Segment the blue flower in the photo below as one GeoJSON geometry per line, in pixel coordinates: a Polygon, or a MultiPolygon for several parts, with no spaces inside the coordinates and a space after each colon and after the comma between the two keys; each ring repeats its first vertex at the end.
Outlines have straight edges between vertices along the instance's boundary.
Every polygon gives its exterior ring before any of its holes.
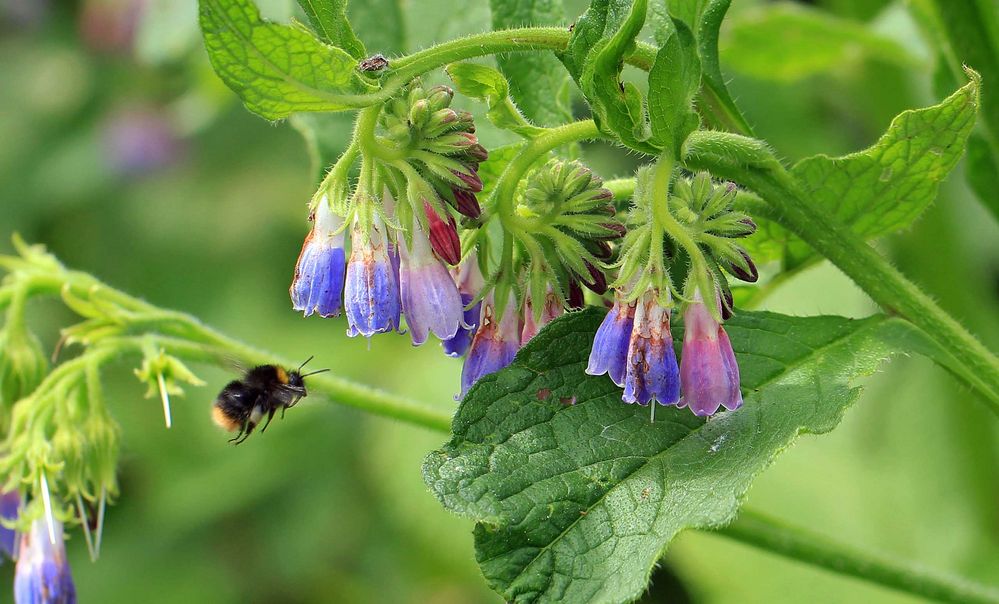
{"type": "Polygon", "coordinates": [[[426,234],[414,219],[411,247],[400,241],[401,261],[399,273],[401,304],[414,346],[423,344],[431,331],[441,340],[453,339],[462,323],[463,317],[463,305],[461,296],[455,283],[445,266],[435,257],[426,234]]]}
{"type": "Polygon", "coordinates": [[[51,541],[45,518],[39,518],[33,522],[29,531],[21,535],[19,553],[14,582],[15,604],[76,604],[75,588],[66,558],[62,524],[53,520],[55,527],[54,535],[55,543],[51,541]]]}
{"type": "MultiPolygon", "coordinates": [[[[19,511],[21,504],[21,496],[19,492],[15,491],[9,491],[7,492],[0,492],[0,518],[7,521],[15,521],[18,517],[19,511]]],[[[15,549],[17,534],[15,530],[0,525],[0,550],[10,558],[15,558],[15,549]]]]}
{"type": "Polygon", "coordinates": [[[495,303],[491,292],[483,302],[480,326],[473,339],[462,370],[461,381],[462,387],[460,397],[463,398],[474,383],[483,376],[501,370],[511,363],[519,348],[520,332],[516,306],[512,294],[505,308],[501,319],[497,321],[495,315],[495,303]]]}
{"type": "Polygon", "coordinates": [[[684,312],[684,338],[680,368],[680,376],[683,393],[681,406],[686,405],[695,415],[704,416],[712,415],[722,406],[730,410],[738,409],[743,402],[739,384],[740,380],[739,370],[730,341],[721,324],[713,317],[703,301],[701,294],[698,290],[684,312]]]}
{"type": "Polygon", "coordinates": [[[622,399],[626,402],[645,405],[654,399],[662,405],[676,405],[680,398],[680,386],[679,373],[670,330],[670,309],[661,305],[658,300],[658,291],[649,288],[639,299],[635,311],[634,324],[628,350],[625,387],[622,399]]]}
{"type": "Polygon", "coordinates": [[[477,257],[473,250],[464,260],[456,270],[452,269],[452,275],[457,285],[464,310],[462,323],[454,336],[442,342],[445,354],[452,357],[460,357],[466,353],[479,326],[482,305],[481,301],[469,308],[469,304],[476,298],[484,283],[484,280],[479,269],[477,257]]]}
{"type": "Polygon", "coordinates": [[[342,220],[330,210],[327,197],[323,196],[313,217],[314,226],[305,240],[296,266],[294,279],[290,289],[290,293],[294,310],[303,312],[306,317],[317,311],[321,317],[339,316],[344,280],[345,263],[344,236],[342,230],[342,220]]]}
{"type": "Polygon", "coordinates": [[[472,295],[461,293],[461,300],[464,307],[462,323],[454,336],[443,341],[442,344],[446,355],[453,357],[461,357],[468,349],[476,332],[479,325],[482,304],[481,301],[472,306],[467,308],[474,298],[472,295]]]}
{"type": "Polygon", "coordinates": [[[352,337],[360,334],[368,338],[377,333],[390,331],[398,328],[400,321],[400,304],[397,266],[391,257],[388,242],[384,233],[385,226],[377,216],[373,218],[372,228],[365,234],[356,222],[351,235],[352,251],[348,265],[344,293],[344,303],[349,326],[347,334],[352,337]]]}
{"type": "Polygon", "coordinates": [[[630,341],[633,328],[636,304],[625,300],[625,294],[619,290],[615,292],[615,300],[613,306],[604,319],[595,335],[586,373],[590,375],[600,375],[607,373],[614,383],[619,386],[624,386],[627,367],[627,360],[630,341]]]}

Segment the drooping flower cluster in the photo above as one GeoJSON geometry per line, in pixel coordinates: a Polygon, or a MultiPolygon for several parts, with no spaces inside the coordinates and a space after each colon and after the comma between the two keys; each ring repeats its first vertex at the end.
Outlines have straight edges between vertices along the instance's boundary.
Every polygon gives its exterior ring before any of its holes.
{"type": "Polygon", "coordinates": [[[470,327],[465,306],[473,300],[462,296],[447,267],[459,264],[462,252],[456,217],[464,216],[467,228],[474,228],[481,209],[475,194],[483,188],[476,169],[488,154],[476,139],[471,115],[449,108],[454,92],[443,86],[426,91],[415,82],[379,114],[379,131],[372,134],[375,143],[391,157],[362,153],[362,177],[349,198],[337,198],[351,188],[340,180],[347,172],[336,165],[320,192],[311,215],[313,226],[303,245],[290,291],[294,308],[306,315],[337,316],[342,308],[347,316],[349,336],[366,336],[401,329],[403,316],[414,345],[424,344],[430,333],[461,348],[460,331],[470,327]],[[345,231],[350,228],[350,254],[347,260],[345,231]]]}
{"type": "MultiPolygon", "coordinates": [[[[580,282],[599,295],[606,292],[607,282],[600,265],[612,254],[608,242],[620,236],[623,228],[614,218],[614,207],[610,204],[611,194],[586,166],[574,161],[553,160],[531,174],[514,207],[517,220],[505,226],[512,231],[512,256],[497,270],[492,289],[485,295],[478,324],[463,368],[461,397],[482,376],[498,371],[511,363],[518,349],[534,337],[545,325],[565,312],[565,308],[579,308],[583,303],[580,282]]],[[[488,250],[487,242],[483,241],[479,247],[488,250]]]]}
{"type": "Polygon", "coordinates": [[[743,280],[755,282],[758,273],[747,252],[730,240],[751,234],[756,227],[746,215],[731,210],[733,188],[714,185],[706,175],[698,175],[691,181],[677,179],[668,207],[651,209],[649,205],[668,201],[650,198],[641,180],[636,195],[636,215],[642,224],[635,224],[621,256],[622,273],[616,286],[614,304],[597,331],[586,372],[592,375],[608,374],[615,384],[624,388],[622,400],[643,405],[656,401],[661,405],[687,407],[698,416],[713,415],[721,406],[732,411],[742,405],[738,365],[729,339],[720,320],[732,311],[727,284],[718,267],[743,280]],[[654,212],[670,211],[673,220],[687,230],[698,248],[682,250],[688,260],[683,318],[685,332],[679,365],[669,325],[673,303],[671,273],[664,269],[672,252],[662,243],[667,232],[653,233],[666,222],[654,212]],[[636,257],[644,258],[646,266],[637,267],[636,257]],[[705,282],[710,289],[706,297],[702,292],[705,282]],[[705,296],[714,306],[706,306],[705,296]]]}

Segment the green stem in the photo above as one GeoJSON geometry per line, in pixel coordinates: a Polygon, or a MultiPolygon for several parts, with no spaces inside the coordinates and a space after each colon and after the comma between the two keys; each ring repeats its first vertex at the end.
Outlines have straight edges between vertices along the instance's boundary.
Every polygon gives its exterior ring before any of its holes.
{"type": "Polygon", "coordinates": [[[888,313],[901,316],[922,330],[957,362],[948,367],[981,393],[990,409],[999,415],[999,359],[962,326],[854,232],[838,223],[819,208],[807,202],[793,178],[778,164],[752,167],[712,155],[688,157],[688,167],[708,169],[712,174],[738,182],[752,189],[774,208],[781,224],[796,234],[845,273],[888,313]]]}
{"type": "MultiPolygon", "coordinates": [[[[139,313],[139,322],[146,327],[159,329],[163,336],[157,339],[168,351],[186,359],[226,366],[228,358],[247,366],[275,364],[293,368],[299,364],[282,358],[229,337],[205,325],[191,315],[174,311],[165,311],[101,283],[89,274],[69,271],[58,276],[42,274],[29,276],[28,285],[31,293],[57,295],[66,284],[81,297],[95,295],[114,300],[116,304],[139,313]]],[[[324,394],[333,402],[361,409],[370,413],[399,420],[434,430],[446,432],[450,431],[450,416],[421,404],[350,380],[327,374],[320,374],[309,378],[309,387],[312,392],[324,394]]],[[[113,348],[100,347],[100,361],[106,361],[125,352],[141,352],[141,341],[130,342],[130,338],[120,338],[113,348]]],[[[68,370],[63,368],[74,361],[66,361],[49,375],[58,377],[68,370]]]]}
{"type": "Polygon", "coordinates": [[[938,601],[971,604],[996,604],[999,600],[999,591],[970,582],[962,578],[931,571],[909,564],[892,561],[842,544],[838,544],[819,535],[799,528],[789,526],[777,520],[743,509],[735,522],[717,531],[719,535],[795,560],[911,594],[938,601]]]}

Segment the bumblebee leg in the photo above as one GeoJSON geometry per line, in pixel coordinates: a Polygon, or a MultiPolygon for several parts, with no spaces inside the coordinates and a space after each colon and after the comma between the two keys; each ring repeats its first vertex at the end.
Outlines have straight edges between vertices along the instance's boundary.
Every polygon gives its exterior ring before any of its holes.
{"type": "Polygon", "coordinates": [[[243,440],[239,440],[246,434],[248,435],[247,428],[248,422],[244,422],[236,436],[231,439],[229,439],[229,443],[239,444],[243,440]]]}
{"type": "Polygon", "coordinates": [[[261,429],[261,433],[264,432],[271,422],[277,410],[273,408],[269,411],[267,420],[264,424],[261,429]]]}

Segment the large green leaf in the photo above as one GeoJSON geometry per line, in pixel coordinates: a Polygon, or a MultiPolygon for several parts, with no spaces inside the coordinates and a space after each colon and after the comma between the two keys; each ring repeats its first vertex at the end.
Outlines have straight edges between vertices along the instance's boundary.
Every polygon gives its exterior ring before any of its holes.
{"type": "Polygon", "coordinates": [[[905,66],[914,66],[915,61],[911,54],[897,42],[873,31],[863,23],[837,17],[827,12],[789,3],[777,3],[744,12],[732,19],[722,46],[722,58],[726,66],[736,71],[764,80],[793,81],[831,70],[859,59],[875,59],[905,66]]]}
{"type": "MultiPolygon", "coordinates": [[[[804,159],[793,167],[792,174],[803,188],[808,199],[866,238],[873,238],[903,229],[912,224],[936,197],[940,183],[954,167],[963,153],[976,118],[980,80],[976,73],[969,72],[970,82],[940,103],[927,108],[905,111],[895,118],[884,135],[872,147],[838,158],[821,155],[804,159]]],[[[760,220],[760,230],[745,241],[747,248],[761,261],[785,258],[790,254],[798,259],[790,264],[799,264],[811,257],[804,243],[777,225],[760,220]]]]}
{"type": "Polygon", "coordinates": [[[726,325],[740,364],[745,406],[706,421],[685,410],[660,407],[652,424],[647,409],[621,403],[621,391],[606,376],[592,377],[584,374],[593,335],[602,318],[602,312],[592,309],[569,315],[549,325],[520,352],[511,367],[480,380],[460,406],[453,423],[453,438],[440,450],[429,454],[424,466],[425,481],[448,509],[476,520],[476,556],[487,580],[506,600],[520,602],[620,602],[635,599],[645,589],[651,570],[672,538],[685,527],[717,527],[731,521],[753,478],[800,434],[831,431],[858,393],[852,379],[873,372],[892,351],[920,348],[926,340],[901,320],[876,316],[861,321],[837,317],[800,318],[767,313],[740,313],[726,325]]]}
{"type": "Polygon", "coordinates": [[[346,14],[347,0],[297,0],[310,22],[323,40],[346,51],[355,58],[359,59],[365,57],[365,48],[352,29],[346,14]]]}
{"type": "Polygon", "coordinates": [[[200,22],[209,58],[215,70],[224,82],[240,96],[248,109],[270,120],[278,120],[296,112],[342,110],[362,104],[362,95],[372,89],[358,74],[356,59],[342,49],[326,45],[303,27],[273,23],[262,19],[256,6],[248,0],[200,0],[200,22]]]}
{"type": "MultiPolygon", "coordinates": [[[[569,99],[570,76],[552,53],[515,53],[496,56],[499,67],[510,83],[510,95],[529,120],[543,126],[556,126],[570,120],[572,116],[569,99]]],[[[565,10],[561,0],[490,0],[493,30],[536,25],[562,25],[565,20],[565,10]]]]}

